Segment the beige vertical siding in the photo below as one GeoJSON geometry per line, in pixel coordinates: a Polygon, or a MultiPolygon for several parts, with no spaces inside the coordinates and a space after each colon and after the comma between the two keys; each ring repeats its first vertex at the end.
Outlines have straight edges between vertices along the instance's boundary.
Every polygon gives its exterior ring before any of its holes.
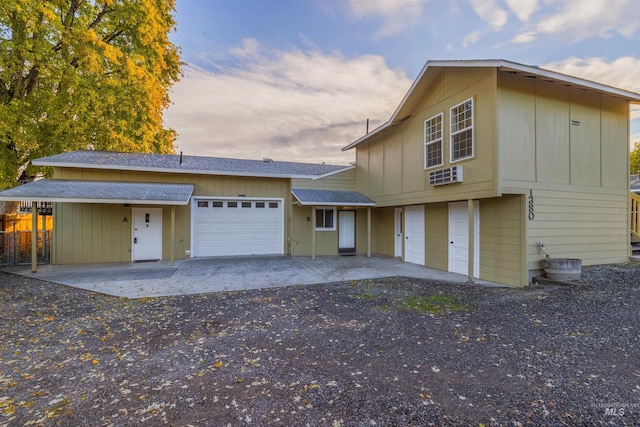
{"type": "MultiPolygon", "coordinates": [[[[58,203],[55,210],[53,263],[60,264],[119,262],[131,260],[131,208],[120,205],[98,204],[66,204],[58,203]],[[126,215],[128,222],[122,222],[126,215]]],[[[285,245],[284,252],[288,253],[288,241],[290,229],[287,225],[291,214],[290,181],[285,179],[195,175],[65,168],[55,168],[54,176],[58,179],[96,180],[119,181],[184,183],[194,183],[194,196],[235,197],[242,195],[250,197],[282,198],[284,202],[285,245]]],[[[175,255],[177,259],[185,258],[191,243],[190,216],[190,206],[176,206],[176,237],[175,255]]],[[[167,260],[170,256],[171,243],[170,224],[170,207],[166,206],[163,209],[163,257],[167,260]]]]}
{"type": "Polygon", "coordinates": [[[448,271],[448,204],[446,203],[427,204],[425,210],[425,244],[426,266],[444,271],[448,271]]]}
{"type": "Polygon", "coordinates": [[[356,170],[354,168],[338,173],[322,178],[314,180],[312,179],[291,179],[291,185],[293,189],[308,189],[331,190],[343,190],[350,191],[355,189],[355,184],[356,170]]]}
{"type": "Polygon", "coordinates": [[[545,81],[501,73],[498,100],[498,134],[500,138],[500,186],[503,193],[521,193],[527,198],[532,190],[534,219],[525,221],[526,231],[526,270],[536,271],[541,268],[542,255],[538,248],[539,241],[546,244],[552,257],[581,258],[585,265],[626,261],[629,247],[628,200],[628,104],[625,100],[545,81]],[[535,153],[534,171],[525,163],[535,153]]]}
{"type": "Polygon", "coordinates": [[[516,195],[490,199],[480,200],[480,279],[516,286],[526,286],[528,279],[522,264],[523,240],[523,224],[524,218],[522,210],[524,196],[516,195]]]}
{"type": "Polygon", "coordinates": [[[120,205],[111,205],[56,203],[54,217],[54,237],[52,263],[57,264],[71,264],[131,261],[131,208],[120,205]]]}
{"type": "MultiPolygon", "coordinates": [[[[294,237],[291,242],[291,255],[296,256],[312,256],[312,251],[311,243],[312,237],[312,223],[306,219],[311,218],[312,208],[308,206],[295,206],[292,211],[292,234],[294,237]]],[[[316,231],[316,256],[329,256],[338,255],[338,230],[333,231],[316,231]]],[[[364,209],[355,209],[356,233],[356,253],[362,255],[367,253],[367,211],[365,207],[364,209]]],[[[343,208],[337,208],[335,220],[337,225],[338,217],[338,211],[343,208]]],[[[346,208],[342,210],[351,210],[346,208]]]]}
{"type": "MultiPolygon", "coordinates": [[[[375,253],[393,257],[395,254],[395,212],[394,208],[377,208],[372,210],[372,252],[375,253]]],[[[366,215],[366,209],[362,212],[366,215]]]]}
{"type": "Polygon", "coordinates": [[[364,145],[356,147],[356,190],[375,199],[377,207],[403,206],[413,204],[431,203],[485,197],[496,197],[496,185],[495,140],[496,83],[497,75],[494,69],[463,69],[449,69],[437,76],[422,100],[408,119],[364,145]],[[424,121],[443,112],[443,129],[444,167],[450,166],[450,108],[470,98],[474,99],[474,158],[456,163],[462,165],[464,172],[464,183],[433,187],[428,184],[429,172],[424,169],[424,121]]]}

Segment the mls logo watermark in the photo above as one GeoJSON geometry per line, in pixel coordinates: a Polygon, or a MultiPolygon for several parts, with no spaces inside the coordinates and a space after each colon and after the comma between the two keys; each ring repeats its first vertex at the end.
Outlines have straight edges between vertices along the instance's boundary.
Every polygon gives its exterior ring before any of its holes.
{"type": "Polygon", "coordinates": [[[625,410],[625,408],[621,407],[612,407],[610,408],[605,408],[605,413],[604,411],[605,416],[624,416],[625,410]]]}
{"type": "Polygon", "coordinates": [[[621,417],[625,415],[630,409],[640,409],[640,403],[616,402],[598,402],[590,404],[593,407],[598,408],[603,411],[605,416],[610,416],[621,417]]]}

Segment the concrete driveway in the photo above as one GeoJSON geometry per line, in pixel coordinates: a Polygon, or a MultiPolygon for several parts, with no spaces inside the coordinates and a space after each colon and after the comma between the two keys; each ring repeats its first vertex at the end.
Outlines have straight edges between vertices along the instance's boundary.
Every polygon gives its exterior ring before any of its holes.
{"type": "MultiPolygon", "coordinates": [[[[173,267],[166,261],[155,262],[79,265],[48,265],[38,266],[38,273],[31,273],[30,266],[6,268],[6,272],[111,295],[130,298],[168,296],[298,285],[398,276],[402,276],[460,283],[467,283],[467,276],[440,271],[404,262],[395,258],[377,256],[369,258],[361,256],[346,256],[319,257],[315,260],[305,257],[274,256],[266,257],[205,258],[178,260],[173,267]]],[[[487,286],[503,286],[494,283],[476,280],[475,284],[487,286]]]]}

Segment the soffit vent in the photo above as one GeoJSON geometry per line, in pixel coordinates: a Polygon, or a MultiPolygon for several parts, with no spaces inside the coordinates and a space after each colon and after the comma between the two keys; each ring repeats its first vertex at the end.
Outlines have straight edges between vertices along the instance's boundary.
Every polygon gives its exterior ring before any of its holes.
{"type": "Polygon", "coordinates": [[[429,174],[429,184],[432,186],[437,186],[454,183],[463,182],[463,169],[461,165],[458,165],[450,167],[431,171],[429,174]]]}

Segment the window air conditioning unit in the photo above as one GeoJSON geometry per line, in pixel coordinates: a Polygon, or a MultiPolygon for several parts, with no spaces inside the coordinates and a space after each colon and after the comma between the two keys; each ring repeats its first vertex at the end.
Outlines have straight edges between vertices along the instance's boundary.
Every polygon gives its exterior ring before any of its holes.
{"type": "Polygon", "coordinates": [[[461,165],[458,165],[450,167],[431,171],[429,174],[429,184],[432,186],[437,186],[459,182],[463,182],[463,169],[461,165]]]}

